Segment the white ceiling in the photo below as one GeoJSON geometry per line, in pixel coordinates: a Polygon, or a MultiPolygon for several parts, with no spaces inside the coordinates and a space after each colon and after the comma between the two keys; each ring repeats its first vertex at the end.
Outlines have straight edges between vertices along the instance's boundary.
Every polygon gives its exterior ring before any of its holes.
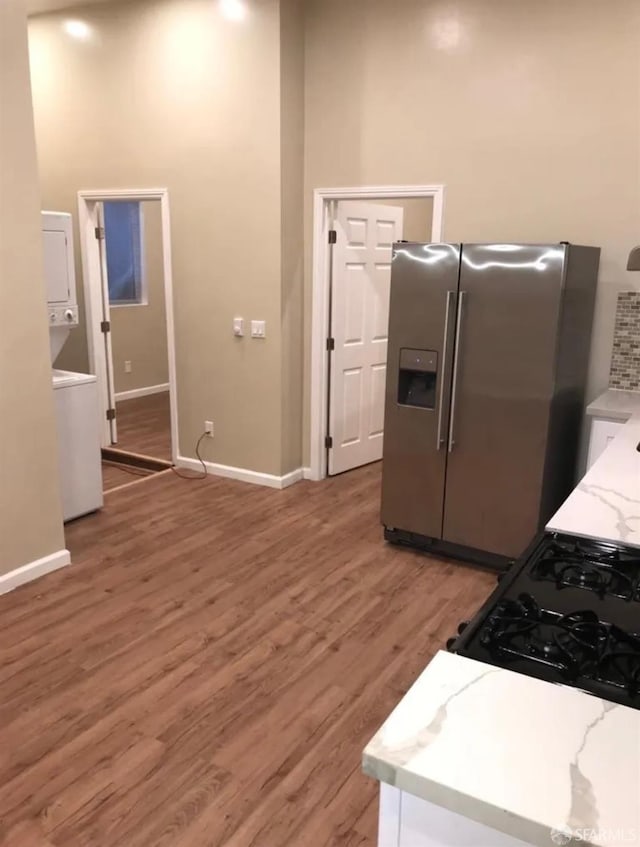
{"type": "Polygon", "coordinates": [[[96,3],[110,2],[107,0],[25,0],[25,3],[28,15],[39,14],[39,13],[55,11],[68,8],[80,6],[84,6],[96,3]]]}

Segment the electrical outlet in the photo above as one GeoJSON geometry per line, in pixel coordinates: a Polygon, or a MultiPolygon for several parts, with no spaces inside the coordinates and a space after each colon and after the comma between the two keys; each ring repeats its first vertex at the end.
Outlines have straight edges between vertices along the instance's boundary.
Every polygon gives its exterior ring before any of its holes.
{"type": "Polygon", "coordinates": [[[266,322],[262,320],[251,320],[251,334],[253,338],[258,338],[262,339],[266,337],[266,322]]]}
{"type": "Polygon", "coordinates": [[[125,373],[131,373],[132,371],[132,362],[128,360],[127,359],[124,363],[124,369],[125,373]]]}
{"type": "Polygon", "coordinates": [[[205,430],[204,428],[205,433],[208,437],[213,438],[214,436],[214,425],[213,421],[205,421],[205,430]]]}

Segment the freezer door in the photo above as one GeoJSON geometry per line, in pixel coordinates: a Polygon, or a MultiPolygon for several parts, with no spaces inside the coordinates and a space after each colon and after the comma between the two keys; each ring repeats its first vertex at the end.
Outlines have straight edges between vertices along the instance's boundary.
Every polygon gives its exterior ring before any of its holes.
{"type": "Polygon", "coordinates": [[[385,406],[385,432],[383,454],[382,521],[386,527],[404,530],[436,538],[441,538],[452,360],[461,245],[396,244],[394,248],[391,277],[390,315],[385,406]]]}
{"type": "Polygon", "coordinates": [[[566,248],[562,245],[464,245],[462,251],[459,308],[452,393],[443,535],[446,541],[505,556],[519,556],[537,531],[554,372],[566,248]]]}

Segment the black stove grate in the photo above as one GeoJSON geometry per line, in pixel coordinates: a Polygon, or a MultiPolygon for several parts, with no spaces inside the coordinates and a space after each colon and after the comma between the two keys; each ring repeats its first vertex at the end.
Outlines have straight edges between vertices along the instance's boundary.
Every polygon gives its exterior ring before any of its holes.
{"type": "Polygon", "coordinates": [[[587,609],[563,615],[551,610],[542,609],[532,595],[523,593],[516,599],[504,599],[495,606],[478,632],[479,642],[494,660],[505,666],[517,661],[521,667],[538,666],[554,671],[565,681],[571,684],[588,686],[589,681],[622,689],[633,699],[640,693],[640,635],[628,632],[616,625],[601,621],[593,610],[587,609]]]}
{"type": "Polygon", "coordinates": [[[533,564],[529,572],[532,579],[540,581],[553,582],[560,589],[571,587],[587,590],[597,594],[600,598],[615,597],[634,602],[640,602],[640,554],[627,548],[615,548],[582,541],[554,540],[547,544],[533,564]]]}

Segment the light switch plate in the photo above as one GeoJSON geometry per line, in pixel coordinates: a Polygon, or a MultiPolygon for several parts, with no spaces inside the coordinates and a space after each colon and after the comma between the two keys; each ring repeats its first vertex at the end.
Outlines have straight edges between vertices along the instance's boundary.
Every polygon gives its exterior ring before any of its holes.
{"type": "Polygon", "coordinates": [[[251,334],[253,338],[265,338],[266,334],[266,322],[262,320],[251,320],[251,334]]]}
{"type": "Polygon", "coordinates": [[[233,332],[234,336],[239,337],[244,337],[244,321],[242,317],[237,317],[233,319],[233,332]]]}

